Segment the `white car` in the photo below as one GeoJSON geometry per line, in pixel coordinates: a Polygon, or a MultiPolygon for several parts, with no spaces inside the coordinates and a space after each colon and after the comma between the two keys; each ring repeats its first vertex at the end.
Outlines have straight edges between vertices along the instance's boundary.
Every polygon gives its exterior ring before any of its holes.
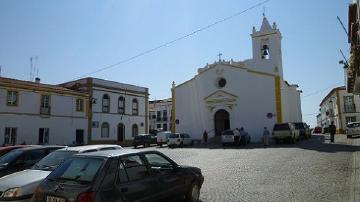
{"type": "Polygon", "coordinates": [[[360,135],[360,122],[351,122],[347,124],[347,128],[346,132],[347,134],[347,138],[350,138],[357,135],[360,135]]]}
{"type": "Polygon", "coordinates": [[[193,141],[192,142],[192,138],[188,134],[184,133],[172,133],[174,134],[170,134],[170,135],[167,142],[168,147],[179,146],[181,147],[185,145],[191,145],[193,141]]]}
{"type": "Polygon", "coordinates": [[[223,146],[224,146],[228,144],[233,144],[235,143],[235,139],[233,130],[225,130],[224,132],[223,130],[221,137],[223,146]]]}
{"type": "Polygon", "coordinates": [[[162,146],[163,144],[167,144],[168,139],[169,137],[172,133],[169,131],[164,131],[162,132],[158,132],[157,135],[157,142],[158,146],[162,146]]]}
{"type": "Polygon", "coordinates": [[[277,143],[281,140],[290,140],[291,143],[294,143],[299,140],[300,135],[300,131],[298,130],[296,130],[295,125],[292,123],[282,123],[280,124],[275,124],[273,130],[272,137],[276,142],[277,143]]]}

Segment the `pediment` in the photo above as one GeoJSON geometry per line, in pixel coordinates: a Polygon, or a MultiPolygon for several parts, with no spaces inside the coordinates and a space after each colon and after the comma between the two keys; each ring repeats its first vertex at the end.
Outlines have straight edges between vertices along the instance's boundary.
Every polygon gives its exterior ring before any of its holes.
{"type": "Polygon", "coordinates": [[[204,98],[204,100],[207,106],[210,110],[218,106],[223,106],[231,108],[236,105],[238,96],[235,95],[222,90],[218,90],[208,96],[204,98]]]}

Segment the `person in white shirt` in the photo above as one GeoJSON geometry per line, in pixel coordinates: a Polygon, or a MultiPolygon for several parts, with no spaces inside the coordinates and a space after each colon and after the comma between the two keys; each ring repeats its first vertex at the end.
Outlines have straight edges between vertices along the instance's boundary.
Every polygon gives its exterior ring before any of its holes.
{"type": "Polygon", "coordinates": [[[264,127],[263,136],[263,140],[264,146],[268,146],[269,144],[269,139],[270,133],[267,129],[267,127],[264,127]]]}
{"type": "Polygon", "coordinates": [[[238,128],[237,127],[234,131],[234,143],[237,145],[241,144],[240,143],[240,133],[238,128]]]}

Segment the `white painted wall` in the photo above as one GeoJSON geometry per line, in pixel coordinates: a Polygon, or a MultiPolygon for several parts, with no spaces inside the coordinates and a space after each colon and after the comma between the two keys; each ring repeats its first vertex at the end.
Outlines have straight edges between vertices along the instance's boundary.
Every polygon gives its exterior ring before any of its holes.
{"type": "MultiPolygon", "coordinates": [[[[230,112],[230,127],[233,129],[243,127],[248,131],[251,136],[253,141],[260,141],[264,126],[271,129],[276,121],[276,118],[268,119],[266,116],[267,113],[276,113],[275,100],[275,86],[274,77],[251,73],[246,70],[229,66],[219,65],[215,68],[211,69],[198,76],[193,80],[175,88],[176,104],[176,119],[179,119],[179,123],[176,127],[176,131],[189,133],[194,138],[201,139],[204,130],[211,131],[214,129],[214,115],[219,108],[210,111],[206,106],[204,98],[218,90],[222,90],[238,96],[236,106],[231,109],[227,107],[222,108],[230,112]],[[220,76],[227,80],[227,84],[224,88],[220,89],[216,86],[216,82],[219,76],[216,73],[216,69],[223,69],[224,73],[220,76]]],[[[213,136],[214,132],[208,135],[213,136]]]]}
{"type": "Polygon", "coordinates": [[[7,89],[0,87],[0,113],[0,144],[1,146],[4,142],[5,127],[13,127],[17,128],[17,143],[19,144],[25,141],[28,144],[38,144],[38,138],[39,128],[49,128],[50,132],[49,144],[53,144],[68,145],[72,144],[76,137],[76,129],[84,129],[84,141],[86,144],[87,138],[87,121],[85,101],[84,97],[80,97],[84,99],[84,112],[76,112],[76,100],[77,96],[67,95],[61,95],[56,93],[46,92],[46,93],[51,95],[51,116],[40,116],[40,95],[45,93],[40,92],[17,89],[19,96],[19,102],[18,106],[7,106],[6,101],[7,89]]]}

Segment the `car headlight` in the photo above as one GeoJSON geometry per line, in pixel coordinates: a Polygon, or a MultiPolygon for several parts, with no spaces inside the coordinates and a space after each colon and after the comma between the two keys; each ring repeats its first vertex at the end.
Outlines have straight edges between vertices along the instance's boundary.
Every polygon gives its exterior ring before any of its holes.
{"type": "Polygon", "coordinates": [[[4,198],[8,198],[17,197],[21,195],[21,189],[19,188],[12,188],[7,190],[2,194],[3,199],[4,198]]]}

